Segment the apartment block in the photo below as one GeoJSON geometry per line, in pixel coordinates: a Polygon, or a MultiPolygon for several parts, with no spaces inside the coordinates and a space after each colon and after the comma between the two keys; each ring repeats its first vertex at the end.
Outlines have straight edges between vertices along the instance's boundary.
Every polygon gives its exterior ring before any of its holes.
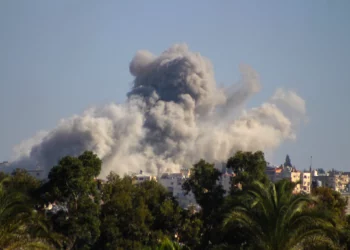
{"type": "Polygon", "coordinates": [[[301,191],[306,192],[304,193],[309,193],[311,192],[312,176],[310,172],[304,172],[302,173],[301,174],[301,191]]]}
{"type": "Polygon", "coordinates": [[[191,192],[190,191],[187,195],[185,190],[183,190],[182,186],[187,178],[189,177],[189,173],[188,171],[188,176],[186,171],[182,171],[179,173],[164,173],[158,180],[158,182],[166,188],[178,201],[180,206],[185,207],[196,204],[195,198],[193,193],[191,192]]]}

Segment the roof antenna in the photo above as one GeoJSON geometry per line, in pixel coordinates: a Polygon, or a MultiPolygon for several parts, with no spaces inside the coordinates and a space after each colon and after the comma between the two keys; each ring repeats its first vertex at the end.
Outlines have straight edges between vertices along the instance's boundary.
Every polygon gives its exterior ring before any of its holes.
{"type": "Polygon", "coordinates": [[[310,174],[312,170],[312,156],[310,156],[310,174]]]}

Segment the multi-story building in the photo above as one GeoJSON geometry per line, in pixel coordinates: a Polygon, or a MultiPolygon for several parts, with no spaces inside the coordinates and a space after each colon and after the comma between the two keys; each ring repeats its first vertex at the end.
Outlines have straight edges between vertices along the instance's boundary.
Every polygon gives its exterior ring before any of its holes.
{"type": "Polygon", "coordinates": [[[192,192],[187,193],[182,187],[185,181],[189,176],[190,172],[185,170],[178,173],[164,173],[158,180],[158,182],[166,188],[178,201],[180,206],[185,207],[196,204],[195,198],[192,192]]]}
{"type": "Polygon", "coordinates": [[[137,184],[147,181],[153,181],[151,180],[157,181],[157,180],[156,176],[149,174],[145,173],[144,174],[142,170],[141,170],[139,174],[133,175],[132,174],[133,180],[133,184],[137,184]]]}
{"type": "Polygon", "coordinates": [[[304,172],[297,171],[295,167],[287,167],[281,166],[279,167],[267,166],[266,171],[266,173],[269,178],[272,182],[277,182],[283,179],[287,179],[291,181],[291,182],[298,183],[295,188],[294,193],[304,192],[309,193],[311,192],[312,179],[312,175],[311,173],[306,171],[304,172]]]}
{"type": "Polygon", "coordinates": [[[272,182],[277,182],[283,179],[291,179],[291,173],[296,171],[296,169],[292,167],[286,166],[286,167],[282,165],[278,167],[272,166],[267,166],[266,169],[266,173],[269,178],[272,182]]]}
{"type": "Polygon", "coordinates": [[[328,183],[327,183],[329,187],[335,190],[335,191],[344,192],[346,191],[347,185],[349,182],[349,176],[347,175],[342,175],[341,173],[337,174],[334,174],[332,171],[328,177],[328,183]]]}
{"type": "Polygon", "coordinates": [[[289,178],[291,182],[298,183],[295,188],[293,192],[296,193],[302,192],[301,191],[301,185],[297,182],[301,182],[300,181],[301,172],[300,172],[296,170],[295,170],[291,172],[290,171],[290,176],[289,178]]]}
{"type": "Polygon", "coordinates": [[[336,187],[339,191],[344,192],[346,192],[348,187],[349,181],[349,176],[347,175],[342,174],[338,176],[336,180],[336,187]]]}
{"type": "Polygon", "coordinates": [[[311,191],[312,180],[312,176],[311,172],[304,172],[302,173],[301,174],[301,191],[306,193],[310,193],[311,191]]]}
{"type": "Polygon", "coordinates": [[[275,167],[273,166],[266,166],[266,168],[265,172],[269,179],[274,182],[275,176],[275,167]]]}
{"type": "MultiPolygon", "coordinates": [[[[158,177],[158,182],[162,185],[178,200],[179,204],[183,207],[187,207],[190,205],[196,205],[194,194],[191,192],[187,193],[182,187],[187,178],[189,178],[191,173],[190,169],[184,168],[178,173],[165,173],[158,177]]],[[[217,183],[222,185],[223,189],[226,191],[225,195],[229,194],[232,184],[232,177],[235,175],[229,171],[225,168],[223,168],[222,173],[217,183]]]]}
{"type": "Polygon", "coordinates": [[[285,170],[282,166],[278,167],[272,166],[267,166],[265,171],[267,175],[272,182],[276,182],[284,178],[285,170]]]}
{"type": "Polygon", "coordinates": [[[316,180],[322,183],[322,186],[328,187],[340,192],[347,192],[350,190],[349,189],[348,185],[350,180],[349,175],[341,173],[337,171],[329,171],[328,174],[320,176],[320,175],[312,177],[316,180]]]}

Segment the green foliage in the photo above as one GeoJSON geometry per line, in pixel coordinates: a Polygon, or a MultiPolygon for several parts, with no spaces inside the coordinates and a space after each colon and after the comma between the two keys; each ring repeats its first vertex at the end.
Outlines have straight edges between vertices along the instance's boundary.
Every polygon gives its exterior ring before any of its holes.
{"type": "Polygon", "coordinates": [[[287,166],[292,167],[292,164],[289,156],[287,153],[284,165],[286,168],[287,166]]]}
{"type": "Polygon", "coordinates": [[[99,241],[96,246],[97,249],[141,249],[141,246],[146,246],[155,247],[164,236],[173,237],[178,229],[181,219],[181,210],[176,201],[172,198],[164,187],[154,181],[149,181],[141,183],[137,185],[132,185],[132,178],[128,177],[121,178],[112,172],[107,178],[107,182],[103,185],[102,192],[102,198],[103,202],[101,216],[101,236],[99,241]]]}
{"type": "Polygon", "coordinates": [[[342,224],[343,225],[341,229],[339,231],[340,244],[344,250],[346,249],[350,249],[350,215],[346,215],[348,216],[345,216],[345,219],[342,224]]]}
{"type": "MultiPolygon", "coordinates": [[[[210,241],[216,241],[219,232],[218,230],[222,215],[221,209],[224,202],[224,194],[225,192],[222,186],[218,182],[221,174],[213,165],[202,160],[195,164],[191,170],[191,176],[187,179],[183,185],[184,190],[188,192],[192,191],[195,196],[197,203],[201,206],[201,210],[199,214],[200,218],[203,222],[203,227],[196,218],[192,218],[193,220],[189,223],[194,223],[192,225],[194,236],[199,234],[198,230],[201,230],[202,237],[199,249],[202,248],[207,247],[210,241]]],[[[193,241],[190,245],[194,245],[193,241]]]]}
{"type": "Polygon", "coordinates": [[[232,168],[235,175],[233,179],[233,184],[236,184],[240,183],[243,187],[250,184],[255,181],[258,181],[264,183],[268,183],[268,178],[265,173],[266,166],[267,164],[264,158],[264,153],[260,151],[254,152],[256,153],[238,151],[234,156],[228,159],[227,164],[227,168],[232,168]]]}
{"type": "Polygon", "coordinates": [[[26,170],[22,169],[17,169],[11,173],[11,181],[8,183],[11,190],[15,190],[19,192],[23,192],[29,195],[33,194],[33,193],[41,184],[41,182],[35,178],[30,175],[26,170]]]}
{"type": "Polygon", "coordinates": [[[340,193],[328,187],[317,187],[312,190],[312,195],[318,197],[319,201],[316,208],[320,210],[320,211],[325,210],[326,210],[335,214],[334,215],[339,217],[340,221],[344,221],[345,214],[345,210],[347,205],[347,199],[342,197],[340,193]]]}
{"type": "Polygon", "coordinates": [[[345,211],[347,204],[347,199],[343,197],[340,193],[328,187],[317,187],[312,190],[312,195],[318,198],[318,202],[314,209],[320,212],[326,213],[331,215],[336,224],[340,239],[340,246],[347,246],[343,249],[349,249],[350,245],[350,230],[349,217],[346,216],[345,211]]]}
{"type": "Polygon", "coordinates": [[[215,168],[213,164],[208,163],[202,160],[195,164],[191,170],[191,175],[186,181],[183,186],[184,190],[188,192],[192,191],[195,196],[197,203],[201,206],[204,216],[208,216],[222,204],[224,200],[223,196],[225,192],[222,186],[218,183],[221,173],[215,168]]]}
{"type": "Polygon", "coordinates": [[[199,246],[200,248],[201,243],[201,239],[203,228],[203,221],[201,218],[201,214],[199,213],[194,213],[192,209],[191,208],[188,210],[184,210],[182,216],[181,223],[178,230],[178,239],[186,246],[190,249],[198,249],[199,246]]]}
{"type": "Polygon", "coordinates": [[[73,157],[69,156],[62,158],[57,166],[53,167],[49,174],[48,191],[45,196],[52,202],[56,202],[66,206],[67,211],[62,211],[51,216],[55,229],[69,238],[69,242],[65,243],[74,249],[90,249],[98,239],[100,234],[100,221],[99,217],[100,211],[100,196],[95,178],[100,173],[102,161],[96,155],[91,152],[85,152],[78,157],[73,157]]]}
{"type": "MultiPolygon", "coordinates": [[[[97,156],[87,151],[77,158],[69,156],[62,158],[59,162],[58,166],[53,167],[49,174],[49,178],[51,189],[51,194],[53,198],[59,201],[71,203],[72,201],[76,202],[80,197],[86,195],[86,194],[95,196],[97,193],[97,182],[94,181],[94,178],[98,176],[101,169],[102,162],[98,158],[97,156]]],[[[75,207],[77,210],[77,206],[75,203],[75,207]]]]}
{"type": "Polygon", "coordinates": [[[26,171],[17,169],[11,175],[0,173],[0,249],[121,249],[196,250],[215,249],[302,249],[307,250],[350,249],[350,217],[345,215],[346,200],[339,193],[327,188],[317,188],[312,190],[312,195],[292,193],[296,184],[285,179],[275,184],[269,182],[265,172],[266,163],[262,152],[238,152],[227,161],[227,167],[232,169],[235,174],[232,185],[232,192],[226,194],[219,182],[221,173],[211,164],[202,160],[193,166],[190,177],[184,182],[183,189],[193,193],[200,208],[198,212],[193,206],[183,210],[165,188],[155,181],[147,181],[135,185],[131,176],[121,177],[112,172],[105,181],[96,179],[101,170],[101,160],[91,152],[85,152],[77,157],[65,156],[50,170],[48,182],[43,183],[30,176],[26,171]],[[61,205],[63,209],[57,211],[45,210],[49,204],[61,205]],[[236,188],[239,183],[243,188],[236,188]]]}
{"type": "Polygon", "coordinates": [[[0,183],[0,249],[51,249],[53,246],[52,242],[59,243],[59,240],[55,241],[49,234],[39,234],[44,227],[44,218],[36,213],[32,207],[28,196],[15,190],[10,189],[9,187],[18,187],[11,184],[12,178],[9,176],[1,176],[3,177],[0,183]],[[7,185],[4,185],[5,181],[7,185]]]}
{"type": "Polygon", "coordinates": [[[153,247],[146,247],[142,249],[144,250],[187,250],[187,248],[177,243],[172,241],[167,238],[164,238],[162,241],[155,246],[153,247]]]}
{"type": "Polygon", "coordinates": [[[307,195],[292,195],[293,186],[286,181],[282,181],[276,184],[270,183],[265,184],[258,182],[254,182],[250,185],[246,187],[245,191],[238,195],[236,204],[228,215],[224,223],[224,228],[233,233],[238,230],[243,232],[241,245],[245,245],[249,249],[292,249],[301,248],[304,243],[308,242],[312,239],[317,239],[318,243],[332,247],[337,247],[337,233],[331,217],[327,214],[309,208],[317,204],[317,200],[307,195]]]}

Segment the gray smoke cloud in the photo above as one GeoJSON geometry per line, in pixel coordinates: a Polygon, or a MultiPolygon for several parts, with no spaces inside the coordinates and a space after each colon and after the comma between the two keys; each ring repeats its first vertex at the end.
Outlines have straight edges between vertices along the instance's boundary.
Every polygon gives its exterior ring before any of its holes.
{"type": "Polygon", "coordinates": [[[177,171],[181,168],[190,166],[201,158],[213,162],[226,161],[236,150],[256,150],[271,151],[280,145],[283,141],[295,139],[298,124],[306,118],[305,101],[294,92],[278,89],[270,99],[259,107],[242,111],[247,100],[261,89],[259,75],[248,65],[240,66],[241,78],[237,84],[223,88],[217,87],[212,66],[209,60],[197,53],[191,52],[187,46],[182,44],[173,46],[158,56],[146,51],[138,51],[130,63],[130,72],[134,77],[133,85],[124,104],[114,104],[88,109],[81,115],[61,120],[55,129],[39,134],[15,147],[16,154],[12,166],[28,167],[38,165],[48,172],[64,155],[78,155],[86,150],[93,150],[103,161],[102,178],[114,171],[120,174],[131,172],[137,172],[141,169],[156,174],[158,167],[162,171],[177,171]]]}

